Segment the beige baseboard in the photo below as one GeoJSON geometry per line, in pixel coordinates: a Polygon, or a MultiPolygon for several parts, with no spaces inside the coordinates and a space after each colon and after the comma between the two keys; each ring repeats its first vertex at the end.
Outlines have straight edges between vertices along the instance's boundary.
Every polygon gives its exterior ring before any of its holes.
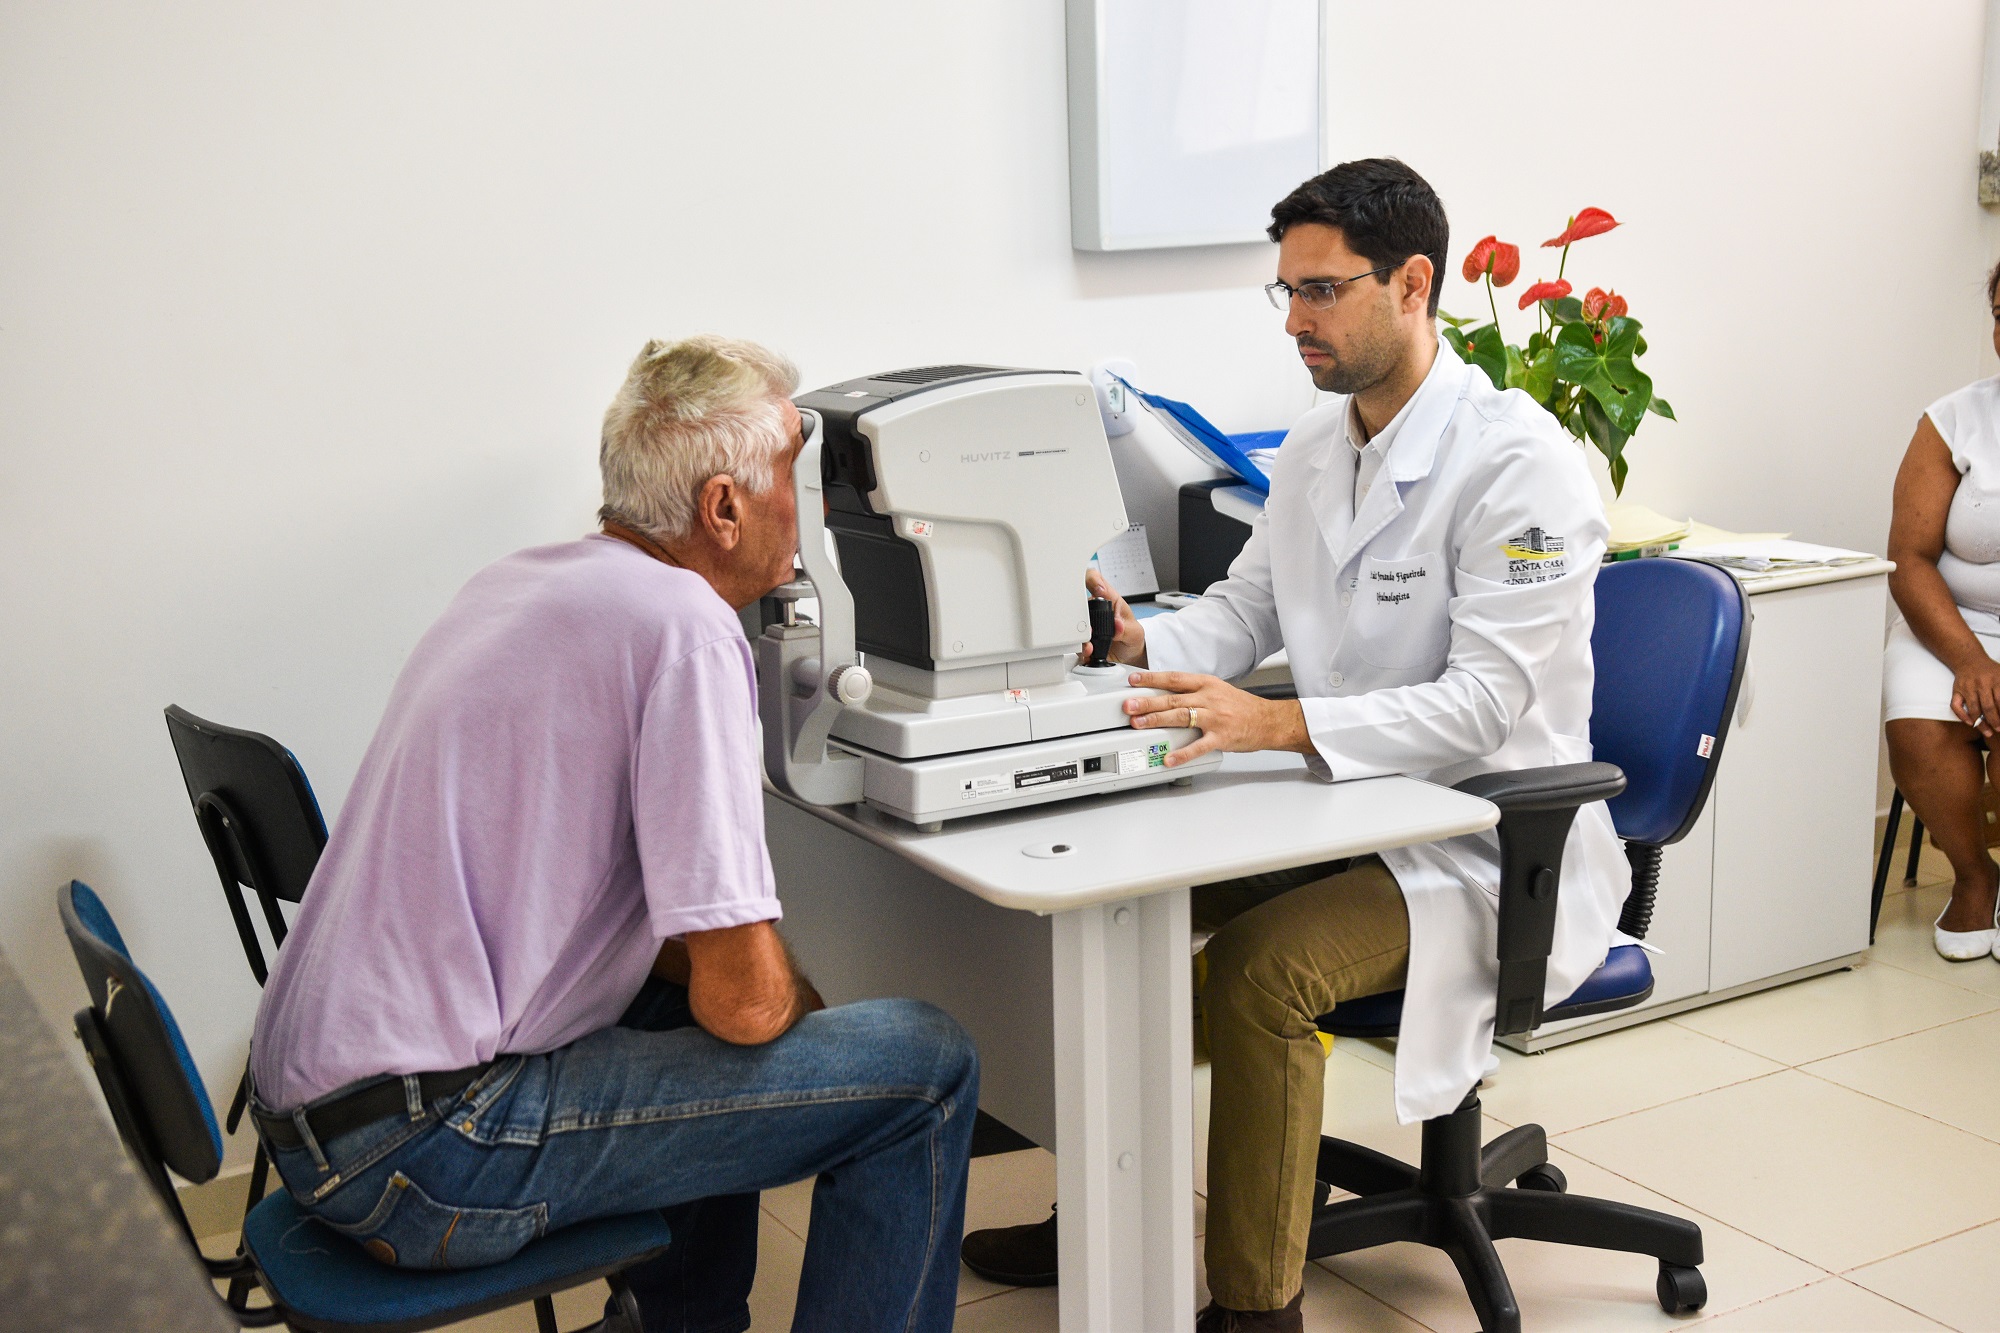
{"type": "MultiPolygon", "coordinates": [[[[252,1168],[246,1165],[226,1168],[210,1181],[199,1185],[183,1184],[176,1189],[177,1197],[195,1236],[199,1238],[234,1234],[239,1231],[245,1214],[252,1168]]],[[[273,1176],[271,1186],[277,1184],[273,1176]]]]}

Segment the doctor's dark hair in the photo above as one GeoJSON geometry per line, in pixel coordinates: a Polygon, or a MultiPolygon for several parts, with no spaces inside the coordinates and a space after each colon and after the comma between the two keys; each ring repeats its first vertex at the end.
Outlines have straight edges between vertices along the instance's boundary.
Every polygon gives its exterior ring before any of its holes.
{"type": "Polygon", "coordinates": [[[2000,300],[2000,263],[1997,263],[1989,273],[1986,285],[1986,291],[1989,306],[2000,300]]]}
{"type": "MultiPolygon", "coordinates": [[[[1372,267],[1399,265],[1418,253],[1430,258],[1434,270],[1428,313],[1437,315],[1449,236],[1448,221],[1440,199],[1420,175],[1396,158],[1373,158],[1346,162],[1304,182],[1273,207],[1268,237],[1276,243],[1294,224],[1315,223],[1340,230],[1348,248],[1370,261],[1372,267]]],[[[1389,275],[1383,274],[1376,281],[1386,284],[1389,275]]]]}

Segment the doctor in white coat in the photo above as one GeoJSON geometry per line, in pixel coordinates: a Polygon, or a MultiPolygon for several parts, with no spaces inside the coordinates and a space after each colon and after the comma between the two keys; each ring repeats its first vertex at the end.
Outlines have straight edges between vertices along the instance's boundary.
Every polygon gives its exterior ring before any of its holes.
{"type": "MultiPolygon", "coordinates": [[[[1171,692],[1131,704],[1134,727],[1195,725],[1204,735],[1168,760],[1170,765],[1210,751],[1293,750],[1325,780],[1403,773],[1450,785],[1478,773],[1589,760],[1594,579],[1608,535],[1601,502],[1578,445],[1525,393],[1499,390],[1437,339],[1434,322],[1447,233],[1442,206],[1423,179],[1398,161],[1347,163],[1303,185],[1273,210],[1281,279],[1270,288],[1315,385],[1336,395],[1295,424],[1275,459],[1269,503],[1228,576],[1182,612],[1140,624],[1121,603],[1114,658],[1146,667],[1132,681],[1171,692]],[[1227,684],[1281,647],[1287,651],[1299,699],[1267,701],[1227,684]]],[[[1295,1328],[1324,1079],[1311,1018],[1375,989],[1396,923],[1369,892],[1370,864],[1245,910],[1212,940],[1204,1006],[1213,1054],[1208,1279],[1216,1300],[1202,1328],[1295,1328]]],[[[1487,832],[1380,854],[1407,911],[1406,995],[1395,1072],[1395,1109],[1404,1123],[1451,1112],[1479,1080],[1495,1026],[1498,836],[1487,832]]],[[[1604,804],[1582,808],[1567,845],[1546,1002],[1563,1000],[1605,960],[1631,873],[1604,804]]]]}

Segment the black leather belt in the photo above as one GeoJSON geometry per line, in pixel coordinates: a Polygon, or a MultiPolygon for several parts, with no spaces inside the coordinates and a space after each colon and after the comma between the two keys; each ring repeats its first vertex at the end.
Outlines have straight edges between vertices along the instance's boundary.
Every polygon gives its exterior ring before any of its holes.
{"type": "MultiPolygon", "coordinates": [[[[402,1077],[391,1077],[307,1112],[305,1119],[315,1138],[323,1145],[345,1134],[391,1116],[407,1116],[407,1104],[402,1077]]],[[[490,1069],[492,1061],[456,1071],[418,1075],[422,1102],[426,1105],[464,1090],[490,1069]]],[[[276,1149],[295,1150],[305,1146],[290,1116],[272,1116],[253,1111],[253,1117],[266,1144],[276,1149]]]]}

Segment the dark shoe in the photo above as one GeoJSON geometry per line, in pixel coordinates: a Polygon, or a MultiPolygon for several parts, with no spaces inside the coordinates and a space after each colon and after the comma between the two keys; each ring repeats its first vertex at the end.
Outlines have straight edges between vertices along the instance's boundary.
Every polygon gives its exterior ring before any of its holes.
{"type": "Polygon", "coordinates": [[[1212,1302],[1198,1313],[1195,1324],[1196,1333],[1303,1333],[1302,1288],[1282,1309],[1261,1311],[1236,1311],[1212,1302]]]}
{"type": "Polygon", "coordinates": [[[1052,1206],[1051,1217],[1039,1223],[976,1231],[965,1235],[961,1248],[961,1257],[966,1266],[979,1276],[1000,1284],[1022,1287],[1055,1286],[1058,1278],[1058,1260],[1057,1219],[1052,1206]]]}

